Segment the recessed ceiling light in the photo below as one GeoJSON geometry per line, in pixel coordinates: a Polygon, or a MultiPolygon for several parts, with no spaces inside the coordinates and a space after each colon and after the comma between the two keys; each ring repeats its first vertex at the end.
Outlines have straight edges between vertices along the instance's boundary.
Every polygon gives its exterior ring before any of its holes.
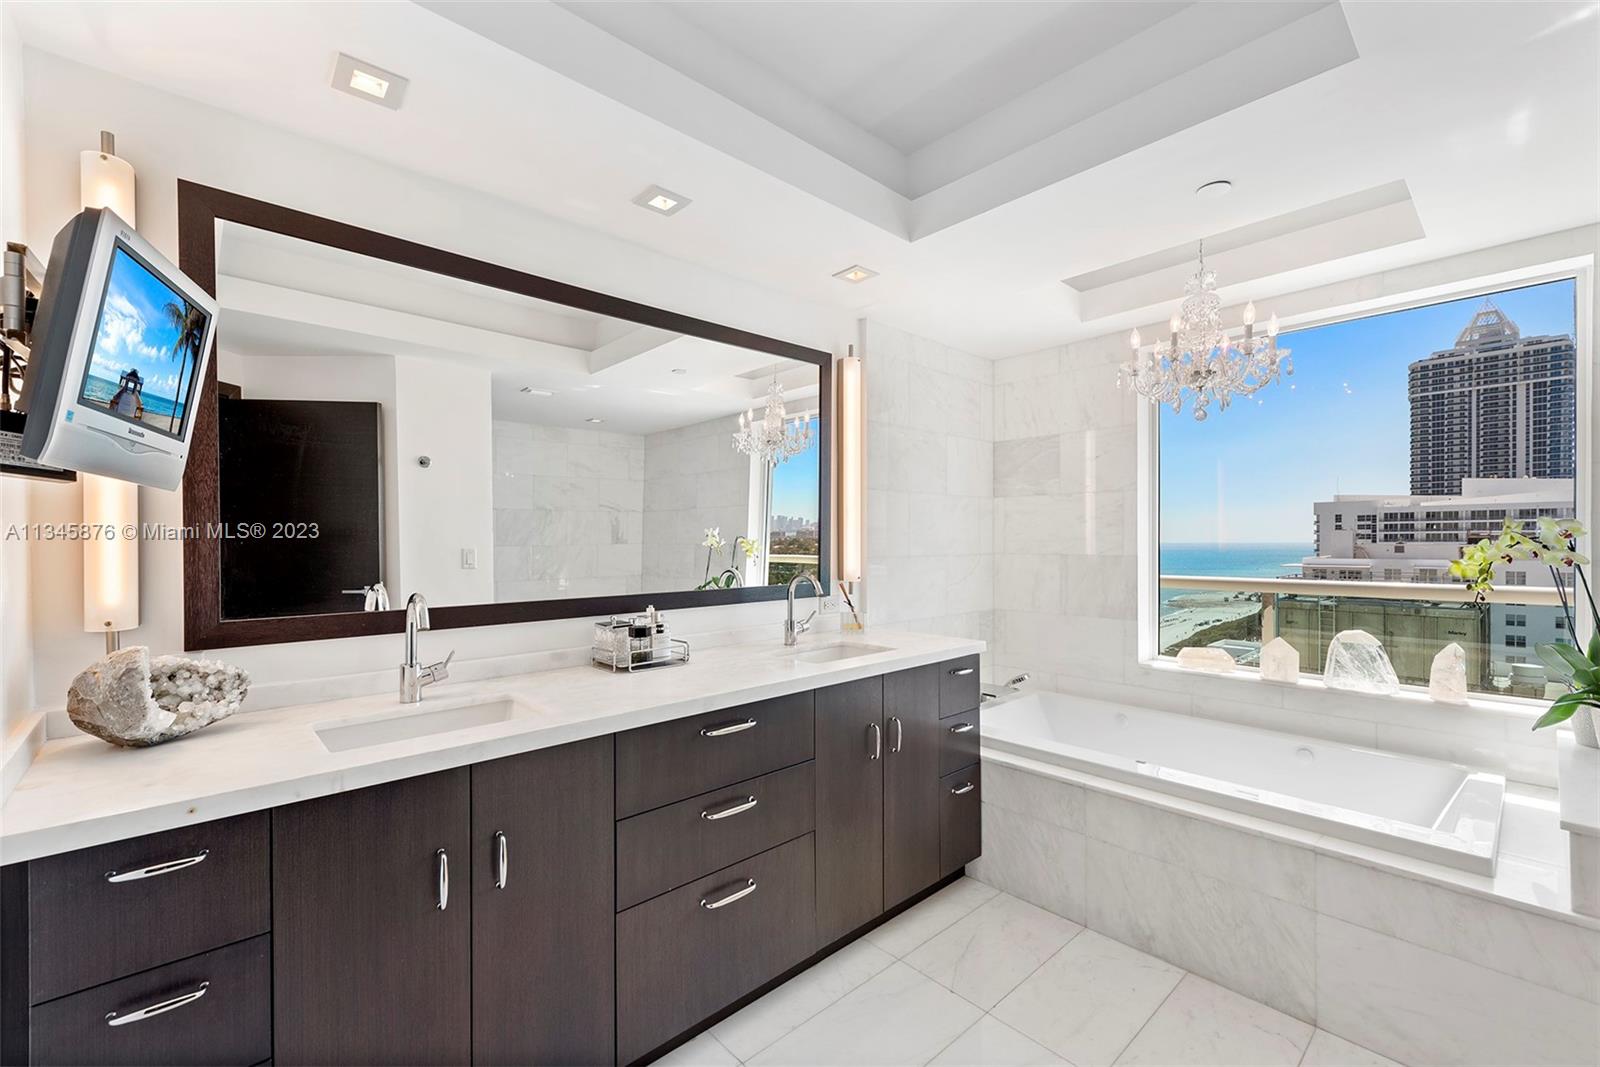
{"type": "Polygon", "coordinates": [[[540,389],[530,386],[522,386],[519,391],[524,394],[536,395],[543,397],[550,397],[556,395],[551,391],[540,389]]]}
{"type": "Polygon", "coordinates": [[[1194,192],[1199,198],[1214,199],[1228,195],[1232,187],[1231,180],[1219,179],[1202,184],[1194,192]]]}
{"type": "Polygon", "coordinates": [[[399,109],[409,79],[389,71],[340,52],[337,58],[331,86],[335,89],[391,109],[399,109]]]}
{"type": "Polygon", "coordinates": [[[586,419],[586,422],[592,424],[602,424],[604,420],[598,417],[591,417],[586,419]]]}
{"type": "Polygon", "coordinates": [[[877,272],[857,264],[835,273],[833,277],[852,283],[859,283],[877,276],[877,272]]]}
{"type": "Polygon", "coordinates": [[[662,215],[674,215],[692,202],[689,198],[659,186],[652,185],[636,196],[632,202],[662,215]]]}
{"type": "Polygon", "coordinates": [[[677,375],[686,375],[688,372],[687,368],[672,368],[670,373],[677,375]]]}

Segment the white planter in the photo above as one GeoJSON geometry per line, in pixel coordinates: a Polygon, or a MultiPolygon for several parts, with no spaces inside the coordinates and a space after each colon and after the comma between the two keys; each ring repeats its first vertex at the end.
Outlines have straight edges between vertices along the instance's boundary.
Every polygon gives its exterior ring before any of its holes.
{"type": "Polygon", "coordinates": [[[1600,748],[1600,736],[1597,736],[1597,727],[1593,708],[1584,705],[1578,709],[1569,721],[1572,726],[1577,743],[1590,748],[1600,748]]]}

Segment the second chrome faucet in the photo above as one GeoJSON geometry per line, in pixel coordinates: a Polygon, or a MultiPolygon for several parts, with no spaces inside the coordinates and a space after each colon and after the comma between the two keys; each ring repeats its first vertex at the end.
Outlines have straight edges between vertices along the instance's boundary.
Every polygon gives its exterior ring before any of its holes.
{"type": "Polygon", "coordinates": [[[817,613],[816,609],[805,619],[797,623],[795,619],[795,600],[797,587],[802,581],[809,582],[820,599],[824,594],[817,578],[809,572],[802,571],[794,576],[788,584],[788,593],[787,597],[788,607],[784,633],[784,646],[796,646],[798,634],[808,630],[817,613]]]}
{"type": "Polygon", "coordinates": [[[422,594],[413,592],[407,600],[404,659],[400,667],[399,699],[402,704],[411,704],[420,702],[422,687],[447,679],[449,664],[454,654],[453,650],[441,661],[425,666],[420,663],[417,634],[430,628],[427,603],[422,594]]]}

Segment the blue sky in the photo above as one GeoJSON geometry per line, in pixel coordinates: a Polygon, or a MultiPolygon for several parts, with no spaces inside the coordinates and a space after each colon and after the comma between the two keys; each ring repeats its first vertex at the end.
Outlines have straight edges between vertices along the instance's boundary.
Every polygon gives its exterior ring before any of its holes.
{"type": "MultiPolygon", "coordinates": [[[[1196,424],[1186,401],[1183,413],[1161,412],[1161,541],[1169,543],[1311,542],[1314,502],[1337,493],[1409,493],[1409,439],[1408,364],[1451,345],[1483,300],[1478,297],[1281,334],[1279,343],[1291,349],[1295,373],[1220,413],[1214,406],[1207,421],[1196,424]]],[[[1494,303],[1517,323],[1523,336],[1573,333],[1575,326],[1575,282],[1564,280],[1495,294],[1494,303]]]]}
{"type": "Polygon", "coordinates": [[[774,468],[772,514],[815,519],[818,513],[819,488],[818,479],[820,466],[819,451],[819,424],[817,418],[811,418],[810,425],[813,436],[811,446],[774,468]]]}
{"type": "Polygon", "coordinates": [[[144,394],[174,400],[180,361],[172,349],[179,332],[162,310],[167,303],[179,299],[163,282],[119,247],[115,252],[92,359],[91,374],[114,382],[127,369],[136,368],[144,381],[144,394]]]}

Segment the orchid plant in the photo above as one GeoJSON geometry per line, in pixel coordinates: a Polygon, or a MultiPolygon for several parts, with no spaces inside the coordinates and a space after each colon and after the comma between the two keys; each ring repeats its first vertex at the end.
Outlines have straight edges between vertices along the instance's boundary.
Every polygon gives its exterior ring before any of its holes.
{"type": "MultiPolygon", "coordinates": [[[[700,544],[708,550],[704,579],[696,588],[700,590],[732,588],[742,583],[740,570],[731,564],[712,577],[711,570],[716,554],[728,547],[727,542],[722,538],[719,527],[704,529],[705,538],[700,544]]],[[[737,553],[742,552],[747,560],[755,559],[759,553],[758,542],[742,535],[735,538],[732,552],[737,553]]]]}
{"type": "Polygon", "coordinates": [[[1536,651],[1557,680],[1566,683],[1571,691],[1556,699],[1533,726],[1535,730],[1564,722],[1584,707],[1600,708],[1600,609],[1582,568],[1591,561],[1577,551],[1577,542],[1587,531],[1577,520],[1540,517],[1537,536],[1524,535],[1508,517],[1499,536],[1493,541],[1486,539],[1467,547],[1450,566],[1451,575],[1465,582],[1481,604],[1493,588],[1493,567],[1524,560],[1546,563],[1552,571],[1567,623],[1567,632],[1576,638],[1577,632],[1572,600],[1557,568],[1572,569],[1587,601],[1595,629],[1586,654],[1571,645],[1556,643],[1538,645],[1536,651]]]}

